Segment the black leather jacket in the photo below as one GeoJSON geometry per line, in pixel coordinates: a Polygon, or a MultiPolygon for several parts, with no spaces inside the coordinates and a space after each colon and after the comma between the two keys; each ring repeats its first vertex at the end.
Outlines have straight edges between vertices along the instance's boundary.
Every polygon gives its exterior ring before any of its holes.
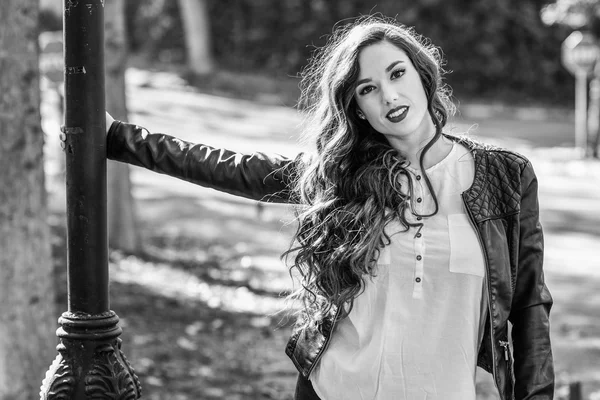
{"type": "MultiPolygon", "coordinates": [[[[538,217],[537,179],[529,161],[516,153],[486,146],[466,139],[447,135],[452,140],[462,143],[471,150],[475,161],[475,177],[471,188],[462,194],[467,213],[477,233],[484,251],[487,275],[488,311],[483,340],[478,356],[478,366],[493,374],[501,399],[552,399],[554,390],[554,369],[549,333],[549,314],[552,304],[552,298],[544,282],[543,269],[543,236],[538,217]],[[508,320],[512,325],[512,351],[508,340],[508,320]]],[[[251,199],[275,202],[295,201],[288,185],[302,156],[292,159],[272,154],[256,153],[245,155],[200,144],[188,143],[164,134],[151,134],[141,127],[116,121],[111,127],[107,139],[107,158],[143,167],[197,184],[251,199]]],[[[302,375],[308,377],[326,348],[334,330],[336,308],[317,327],[296,330],[288,342],[286,352],[302,375]]]]}

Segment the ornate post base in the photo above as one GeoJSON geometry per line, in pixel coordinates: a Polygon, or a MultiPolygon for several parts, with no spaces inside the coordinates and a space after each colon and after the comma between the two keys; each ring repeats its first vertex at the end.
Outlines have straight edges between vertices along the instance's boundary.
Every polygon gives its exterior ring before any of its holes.
{"type": "Polygon", "coordinates": [[[141,386],[138,378],[121,350],[121,341],[118,337],[122,331],[118,324],[119,318],[112,310],[98,315],[66,312],[59,318],[60,328],[56,331],[61,343],[57,347],[59,354],[50,367],[42,383],[40,395],[40,400],[80,400],[89,399],[134,400],[141,397],[141,386]]]}

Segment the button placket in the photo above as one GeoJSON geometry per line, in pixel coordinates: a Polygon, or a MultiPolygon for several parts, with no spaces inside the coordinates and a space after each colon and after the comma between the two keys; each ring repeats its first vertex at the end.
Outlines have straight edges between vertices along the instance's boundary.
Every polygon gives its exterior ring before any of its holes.
{"type": "MultiPolygon", "coordinates": [[[[413,243],[414,264],[413,287],[412,297],[416,299],[422,298],[423,294],[423,265],[425,250],[425,244],[423,234],[423,228],[416,227],[411,229],[415,229],[414,233],[409,233],[413,243]]],[[[411,170],[411,174],[409,174],[405,177],[411,180],[413,190],[410,205],[413,211],[407,214],[407,220],[411,223],[424,223],[423,218],[414,216],[423,214],[424,204],[424,199],[423,195],[424,191],[421,180],[421,175],[415,170],[411,170]]]]}
{"type": "Polygon", "coordinates": [[[414,238],[415,248],[415,266],[413,288],[413,298],[422,298],[423,292],[424,266],[424,257],[422,256],[425,252],[425,244],[422,238],[414,238]]]}
{"type": "MultiPolygon", "coordinates": [[[[418,214],[422,214],[423,212],[423,188],[419,180],[413,179],[413,186],[415,201],[413,204],[415,208],[415,210],[418,214]]],[[[421,175],[416,175],[419,176],[421,175]]]]}
{"type": "MultiPolygon", "coordinates": [[[[411,177],[414,191],[413,195],[414,195],[413,205],[416,213],[421,215],[425,213],[426,206],[425,202],[425,198],[426,188],[424,184],[422,179],[422,175],[420,171],[415,171],[413,176],[411,177]]],[[[419,217],[417,220],[420,221],[419,217]]]]}
{"type": "MultiPolygon", "coordinates": [[[[413,298],[422,298],[423,292],[424,267],[425,243],[424,238],[425,226],[413,228],[419,230],[413,237],[414,259],[415,265],[413,287],[413,298]]],[[[416,181],[414,186],[416,198],[421,198],[422,194],[422,187],[416,181]]],[[[415,205],[415,210],[418,214],[422,214],[422,202],[417,202],[415,205]]],[[[420,216],[416,220],[424,223],[420,216]]]]}

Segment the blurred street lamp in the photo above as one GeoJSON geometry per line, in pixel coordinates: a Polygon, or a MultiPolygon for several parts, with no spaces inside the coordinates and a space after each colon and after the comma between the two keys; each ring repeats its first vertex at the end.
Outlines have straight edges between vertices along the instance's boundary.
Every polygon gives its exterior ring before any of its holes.
{"type": "Polygon", "coordinates": [[[562,45],[562,61],[564,66],[572,73],[576,75],[580,74],[587,76],[591,75],[600,53],[600,49],[597,44],[595,38],[588,32],[574,31],[566,38],[562,45]]]}
{"type": "Polygon", "coordinates": [[[600,49],[597,44],[595,39],[590,33],[578,31],[573,31],[562,44],[562,61],[565,68],[575,75],[576,80],[575,117],[575,142],[576,148],[583,150],[585,156],[587,146],[587,82],[600,55],[600,49]]]}
{"type": "Polygon", "coordinates": [[[548,25],[565,25],[575,30],[562,44],[562,64],[576,77],[576,100],[575,104],[576,112],[575,121],[576,147],[583,150],[584,157],[591,144],[594,149],[593,154],[597,157],[597,144],[599,140],[600,131],[592,128],[598,125],[599,121],[589,121],[600,115],[600,100],[598,100],[599,68],[594,73],[594,66],[600,61],[600,0],[557,0],[553,3],[545,6],[541,11],[541,20],[548,25]],[[590,75],[594,76],[590,88],[590,108],[588,116],[587,103],[587,82],[590,75]],[[588,136],[588,128],[590,133],[592,137],[588,136]]]}

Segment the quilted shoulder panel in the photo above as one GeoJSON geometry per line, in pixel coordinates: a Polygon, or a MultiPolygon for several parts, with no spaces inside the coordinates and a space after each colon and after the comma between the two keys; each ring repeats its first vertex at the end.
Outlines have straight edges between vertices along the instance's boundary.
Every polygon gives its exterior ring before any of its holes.
{"type": "Polygon", "coordinates": [[[529,161],[518,153],[490,146],[472,148],[475,160],[475,177],[472,187],[465,192],[465,196],[477,221],[480,222],[488,219],[499,218],[520,212],[521,190],[521,174],[529,161]]]}

